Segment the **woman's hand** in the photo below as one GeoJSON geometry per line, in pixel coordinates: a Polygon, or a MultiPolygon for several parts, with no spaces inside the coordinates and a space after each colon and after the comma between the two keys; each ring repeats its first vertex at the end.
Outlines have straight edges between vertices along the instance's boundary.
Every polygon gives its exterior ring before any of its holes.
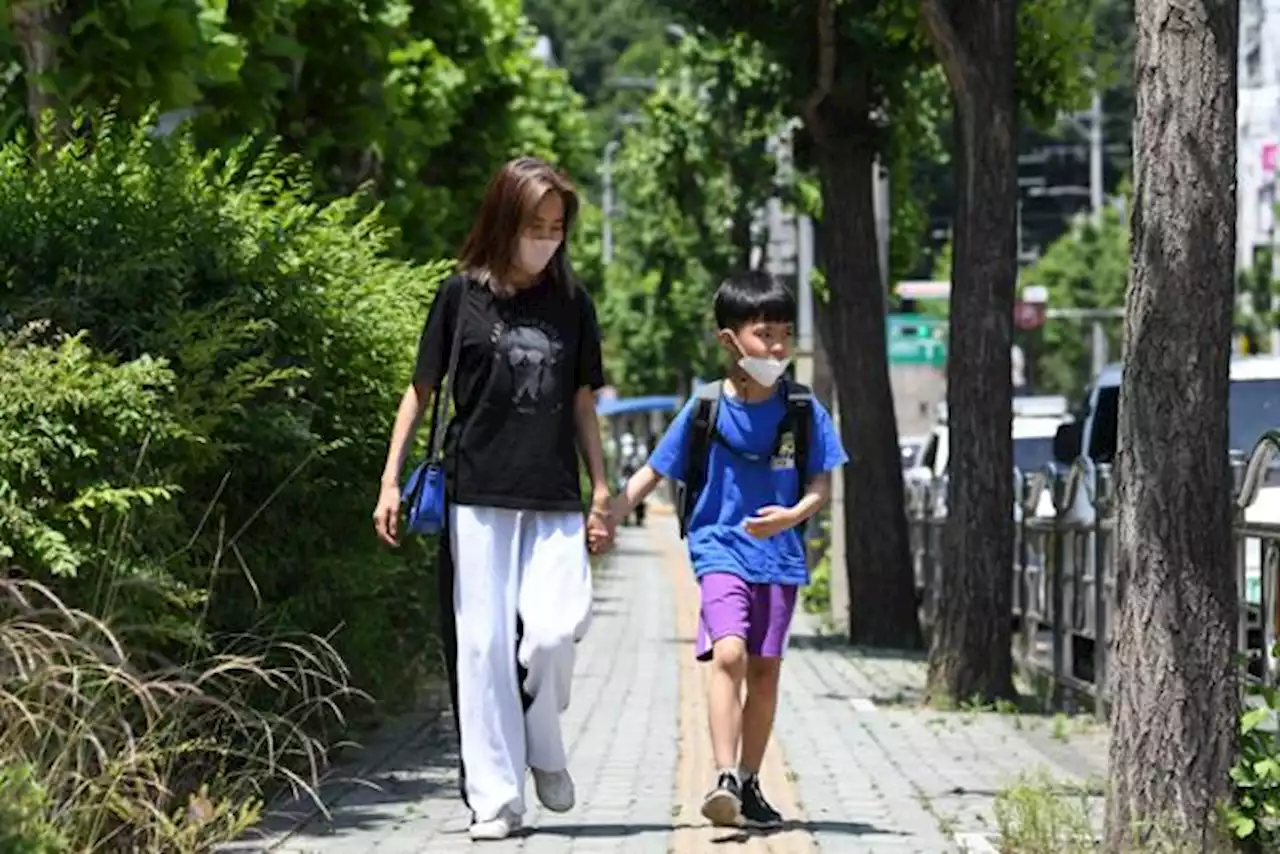
{"type": "Polygon", "coordinates": [[[587,532],[588,550],[593,554],[604,554],[612,547],[617,523],[611,512],[612,499],[607,490],[597,490],[593,499],[587,522],[587,532]]]}
{"type": "Polygon", "coordinates": [[[398,485],[385,483],[381,487],[379,497],[373,515],[374,528],[380,539],[387,544],[394,547],[399,545],[398,533],[401,497],[398,485]]]}

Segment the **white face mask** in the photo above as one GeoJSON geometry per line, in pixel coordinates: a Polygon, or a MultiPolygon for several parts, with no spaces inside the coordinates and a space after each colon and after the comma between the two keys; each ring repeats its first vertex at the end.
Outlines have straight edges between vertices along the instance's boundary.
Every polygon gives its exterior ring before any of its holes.
{"type": "Polygon", "coordinates": [[[517,263],[522,270],[530,275],[538,275],[544,270],[560,246],[562,241],[555,239],[542,239],[522,237],[519,243],[517,263]]]}
{"type": "Polygon", "coordinates": [[[781,379],[790,364],[790,359],[779,359],[771,357],[763,357],[743,356],[738,360],[738,364],[751,379],[762,386],[771,387],[781,379]]]}

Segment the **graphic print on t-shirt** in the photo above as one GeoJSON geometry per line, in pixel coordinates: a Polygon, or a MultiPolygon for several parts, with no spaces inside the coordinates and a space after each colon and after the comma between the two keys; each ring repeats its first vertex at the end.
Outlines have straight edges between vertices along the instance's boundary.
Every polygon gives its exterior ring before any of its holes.
{"type": "Polygon", "coordinates": [[[523,413],[554,412],[563,408],[563,395],[559,393],[559,376],[564,347],[555,330],[549,325],[534,320],[516,325],[502,327],[497,331],[496,350],[500,360],[510,372],[512,403],[516,410],[523,413]]]}
{"type": "Polygon", "coordinates": [[[789,430],[781,436],[777,452],[771,457],[771,466],[774,471],[782,471],[794,469],[796,465],[796,439],[793,431],[789,430]]]}

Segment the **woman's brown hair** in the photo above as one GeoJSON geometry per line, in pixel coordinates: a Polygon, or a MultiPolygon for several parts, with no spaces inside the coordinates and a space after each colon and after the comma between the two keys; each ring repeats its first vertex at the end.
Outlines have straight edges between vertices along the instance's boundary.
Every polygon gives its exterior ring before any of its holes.
{"type": "Polygon", "coordinates": [[[533,215],[541,200],[550,192],[557,192],[564,202],[564,239],[547,267],[547,274],[555,285],[570,293],[573,288],[573,277],[566,253],[566,243],[580,205],[576,189],[566,176],[544,161],[531,157],[521,157],[508,162],[491,178],[478,213],[459,255],[460,269],[485,281],[505,283],[514,266],[518,242],[524,226],[533,215]]]}

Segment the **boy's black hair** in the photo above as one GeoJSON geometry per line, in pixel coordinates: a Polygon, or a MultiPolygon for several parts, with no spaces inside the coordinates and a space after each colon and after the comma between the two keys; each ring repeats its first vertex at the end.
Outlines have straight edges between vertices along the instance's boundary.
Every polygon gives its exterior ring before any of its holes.
{"type": "Polygon", "coordinates": [[[738,330],[750,323],[762,322],[795,324],[798,312],[794,293],[775,277],[763,271],[753,270],[732,275],[719,286],[714,297],[714,311],[715,321],[718,329],[738,330]]]}

